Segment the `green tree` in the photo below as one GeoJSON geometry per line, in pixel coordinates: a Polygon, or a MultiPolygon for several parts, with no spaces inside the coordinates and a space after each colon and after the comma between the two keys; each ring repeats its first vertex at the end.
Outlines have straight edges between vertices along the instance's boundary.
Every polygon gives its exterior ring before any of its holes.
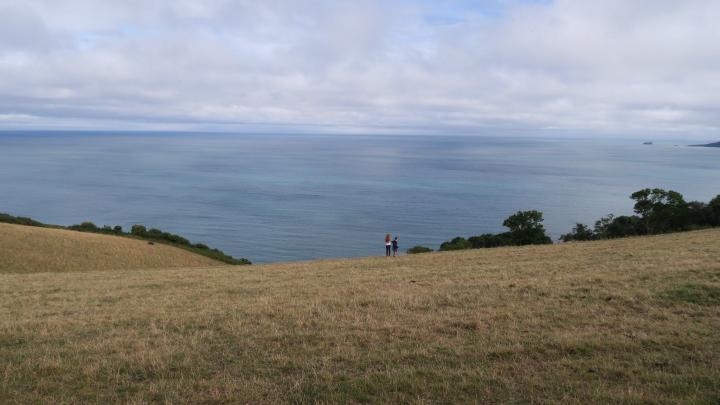
{"type": "Polygon", "coordinates": [[[96,226],[93,222],[85,221],[78,225],[72,225],[67,228],[70,229],[85,232],[96,232],[102,230],[96,226]]]}
{"type": "Polygon", "coordinates": [[[642,235],[646,233],[646,229],[640,218],[636,216],[617,216],[619,217],[614,217],[611,223],[609,223],[605,231],[604,238],[615,238],[639,235],[642,235]]]}
{"type": "Polygon", "coordinates": [[[595,222],[594,231],[597,239],[603,239],[608,237],[608,231],[607,233],[608,228],[612,223],[614,219],[614,214],[608,214],[608,215],[595,222]]]}
{"type": "Polygon", "coordinates": [[[720,226],[720,195],[718,195],[712,200],[711,200],[707,206],[708,214],[708,219],[709,225],[714,226],[720,226]]]}
{"type": "Polygon", "coordinates": [[[140,236],[141,237],[146,235],[147,231],[146,227],[145,226],[136,224],[131,227],[131,234],[136,236],[140,236]]]}
{"type": "Polygon", "coordinates": [[[532,210],[530,211],[520,211],[506,219],[503,223],[504,226],[510,229],[509,235],[514,244],[519,245],[542,244],[548,244],[552,243],[551,238],[546,235],[543,223],[543,214],[538,211],[532,210]]]}
{"type": "Polygon", "coordinates": [[[709,205],[698,201],[692,201],[687,203],[687,220],[686,229],[695,229],[712,226],[712,214],[709,205]]]}
{"type": "Polygon", "coordinates": [[[631,195],[631,199],[635,200],[634,211],[641,217],[642,223],[646,228],[647,233],[653,234],[683,229],[687,225],[688,205],[680,193],[673,191],[667,191],[659,188],[651,189],[647,188],[636,192],[631,195]]]}
{"type": "Polygon", "coordinates": [[[560,238],[563,242],[576,241],[586,241],[595,240],[596,236],[592,229],[588,226],[581,223],[577,223],[570,233],[562,235],[560,238]]]}

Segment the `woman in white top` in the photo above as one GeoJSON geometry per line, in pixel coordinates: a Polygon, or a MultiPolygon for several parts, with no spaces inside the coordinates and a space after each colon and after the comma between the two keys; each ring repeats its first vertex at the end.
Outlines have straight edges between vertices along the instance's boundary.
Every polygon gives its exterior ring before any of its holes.
{"type": "Polygon", "coordinates": [[[385,238],[386,255],[387,257],[391,256],[391,245],[392,247],[391,238],[392,240],[391,234],[387,234],[385,238]]]}

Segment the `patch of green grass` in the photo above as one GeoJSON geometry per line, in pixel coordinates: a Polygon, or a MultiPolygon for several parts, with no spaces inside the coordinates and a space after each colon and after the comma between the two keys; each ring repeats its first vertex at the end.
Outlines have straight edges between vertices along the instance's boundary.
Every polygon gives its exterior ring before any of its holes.
{"type": "Polygon", "coordinates": [[[660,294],[661,298],[673,302],[687,303],[692,304],[706,306],[713,306],[720,305],[720,287],[711,285],[692,283],[688,283],[683,285],[677,286],[667,290],[660,294]]]}

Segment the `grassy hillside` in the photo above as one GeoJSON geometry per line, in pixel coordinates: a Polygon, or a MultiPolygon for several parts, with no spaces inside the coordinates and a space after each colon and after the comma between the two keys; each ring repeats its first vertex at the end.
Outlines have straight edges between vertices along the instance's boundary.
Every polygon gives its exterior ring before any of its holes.
{"type": "Polygon", "coordinates": [[[0,402],[47,402],[168,401],[173,403],[222,402],[274,403],[279,402],[430,402],[719,403],[720,391],[720,230],[714,230],[641,238],[549,246],[464,251],[390,258],[339,260],[234,268],[68,273],[0,274],[0,402]]]}
{"type": "Polygon", "coordinates": [[[194,267],[220,265],[217,261],[181,249],[158,243],[151,245],[144,241],[120,237],[70,231],[66,230],[34,227],[0,223],[0,273],[23,273],[134,269],[144,269],[178,267],[194,267]]]}

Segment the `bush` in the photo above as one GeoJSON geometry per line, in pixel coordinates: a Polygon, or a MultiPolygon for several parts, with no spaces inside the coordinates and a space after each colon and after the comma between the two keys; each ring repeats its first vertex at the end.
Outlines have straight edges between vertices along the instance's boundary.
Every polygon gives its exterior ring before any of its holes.
{"type": "Polygon", "coordinates": [[[411,248],[407,250],[408,255],[409,254],[417,254],[433,252],[433,249],[423,246],[419,246],[419,245],[411,248]]]}
{"type": "Polygon", "coordinates": [[[0,213],[0,223],[6,223],[22,225],[40,227],[45,227],[46,225],[42,223],[27,217],[16,217],[8,214],[0,213]]]}
{"type": "Polygon", "coordinates": [[[579,223],[578,222],[570,233],[562,235],[560,238],[563,242],[578,241],[588,241],[597,239],[595,233],[586,225],[579,223]]]}
{"type": "Polygon", "coordinates": [[[468,239],[461,237],[457,237],[441,244],[440,251],[446,251],[467,249],[490,248],[505,246],[509,246],[535,244],[552,244],[552,239],[545,232],[542,213],[538,211],[520,211],[515,214],[510,216],[503,222],[503,226],[507,227],[511,231],[498,234],[484,234],[477,236],[473,236],[468,239]]]}
{"type": "Polygon", "coordinates": [[[720,226],[720,195],[718,195],[712,200],[711,200],[706,209],[707,209],[708,225],[713,226],[720,226]]]}
{"type": "Polygon", "coordinates": [[[151,238],[158,239],[162,239],[163,233],[161,230],[154,228],[150,228],[146,233],[144,236],[151,238]]]}
{"type": "Polygon", "coordinates": [[[473,249],[486,248],[492,248],[497,247],[504,246],[508,245],[510,241],[508,233],[504,233],[500,234],[483,234],[479,236],[473,236],[468,239],[468,241],[473,249]]]}
{"type": "Polygon", "coordinates": [[[470,243],[466,239],[462,237],[457,237],[449,241],[445,241],[447,242],[442,243],[439,250],[442,251],[448,251],[468,249],[471,247],[470,243]]]}
{"type": "Polygon", "coordinates": [[[638,216],[620,216],[614,218],[605,231],[605,238],[615,238],[631,236],[643,235],[648,233],[645,225],[638,216]]]}
{"type": "Polygon", "coordinates": [[[147,234],[147,230],[145,226],[136,224],[131,227],[131,234],[137,236],[142,237],[146,235],[147,234]]]}
{"type": "Polygon", "coordinates": [[[101,231],[101,229],[97,227],[94,223],[86,221],[78,225],[72,225],[68,227],[68,229],[80,231],[85,232],[96,232],[101,231]]]}

